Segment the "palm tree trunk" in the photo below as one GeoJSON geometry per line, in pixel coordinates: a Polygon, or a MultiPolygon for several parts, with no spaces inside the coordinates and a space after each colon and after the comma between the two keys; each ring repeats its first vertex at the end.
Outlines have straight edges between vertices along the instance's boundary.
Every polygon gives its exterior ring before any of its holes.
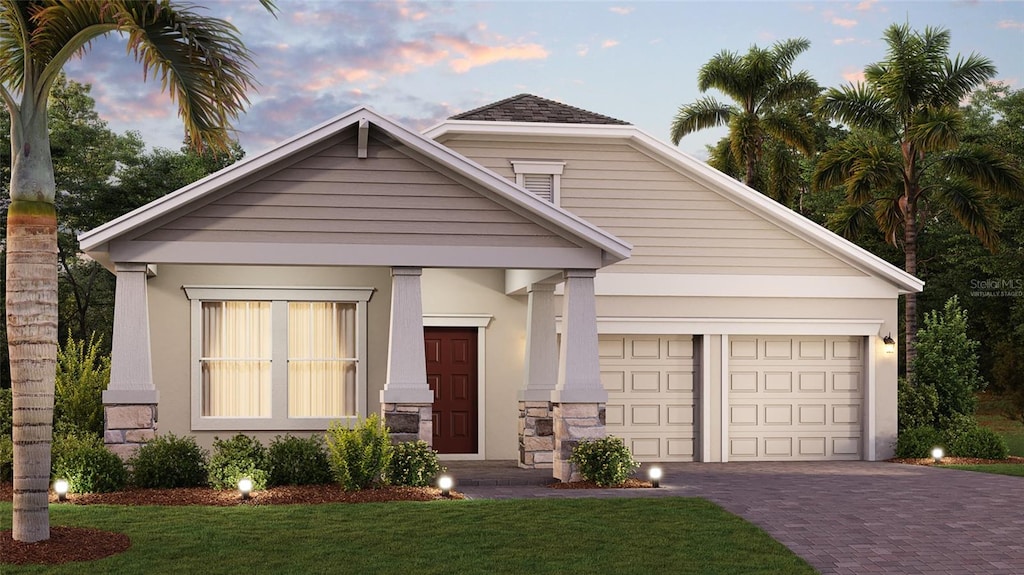
{"type": "MultiPolygon", "coordinates": [[[[905,272],[916,275],[918,244],[916,196],[908,193],[904,217],[904,236],[905,272]]],[[[912,381],[913,369],[913,363],[916,356],[915,344],[917,328],[917,293],[910,292],[904,295],[905,308],[904,313],[904,336],[906,377],[908,381],[912,381]]]]}
{"type": "Polygon", "coordinates": [[[8,210],[6,263],[7,267],[6,315],[13,401],[14,484],[13,515],[13,540],[25,542],[35,542],[49,539],[48,493],[50,473],[58,312],[56,212],[54,202],[55,185],[51,158],[45,101],[38,105],[32,99],[32,90],[26,89],[21,108],[11,112],[11,143],[12,161],[10,190],[12,202],[8,210]]]}

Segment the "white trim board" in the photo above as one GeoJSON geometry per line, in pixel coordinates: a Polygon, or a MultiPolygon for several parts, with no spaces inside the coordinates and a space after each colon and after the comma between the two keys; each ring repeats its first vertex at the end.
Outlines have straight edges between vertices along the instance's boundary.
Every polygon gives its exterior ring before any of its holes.
{"type": "MultiPolygon", "coordinates": [[[[827,319],[815,318],[811,319],[799,318],[702,318],[600,317],[596,320],[599,334],[721,334],[744,335],[822,335],[877,336],[884,323],[884,319],[827,319]]],[[[562,330],[562,319],[559,315],[556,319],[556,328],[559,334],[562,330]]]]}
{"type": "Polygon", "coordinates": [[[595,291],[597,296],[663,296],[686,297],[753,297],[792,298],[825,298],[890,299],[898,297],[899,293],[892,284],[876,277],[868,276],[819,276],[692,274],[650,274],[599,272],[595,280],[595,291]]]}
{"type": "Polygon", "coordinates": [[[486,330],[494,315],[484,314],[449,314],[431,313],[423,315],[424,327],[477,327],[477,357],[478,369],[477,392],[478,436],[477,440],[478,448],[477,453],[467,454],[439,454],[438,459],[443,460],[485,460],[486,396],[486,330]]]}

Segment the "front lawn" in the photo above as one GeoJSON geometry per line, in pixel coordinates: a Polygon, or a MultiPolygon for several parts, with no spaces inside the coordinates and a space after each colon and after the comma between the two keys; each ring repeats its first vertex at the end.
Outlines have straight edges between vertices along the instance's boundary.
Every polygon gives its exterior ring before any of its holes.
{"type": "MultiPolygon", "coordinates": [[[[132,547],[123,554],[86,564],[71,563],[60,566],[2,566],[5,575],[24,573],[207,573],[399,573],[517,573],[542,574],[598,573],[813,574],[815,570],[759,528],[703,499],[670,498],[465,501],[414,503],[293,505],[221,507],[154,507],[51,505],[51,523],[123,532],[132,538],[132,547]]],[[[11,503],[0,503],[0,531],[11,529],[11,503]]]]}

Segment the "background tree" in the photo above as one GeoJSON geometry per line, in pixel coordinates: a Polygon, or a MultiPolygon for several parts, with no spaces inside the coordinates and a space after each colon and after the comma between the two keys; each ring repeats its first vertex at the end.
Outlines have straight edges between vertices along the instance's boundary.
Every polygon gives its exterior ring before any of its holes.
{"type": "MultiPolygon", "coordinates": [[[[90,40],[113,31],[127,35],[129,50],[147,71],[153,69],[176,101],[187,132],[197,146],[228,147],[227,125],[247,104],[246,93],[254,84],[251,58],[233,26],[225,20],[204,16],[192,9],[157,0],[123,1],[1,0],[0,5],[0,93],[10,115],[11,169],[6,245],[6,310],[13,396],[14,478],[13,539],[31,543],[49,538],[48,491],[53,414],[54,373],[57,348],[57,224],[55,204],[56,189],[49,134],[49,95],[65,62],[86,49],[90,40]]],[[[271,10],[270,0],[261,0],[271,10]]]]}
{"type": "Polygon", "coordinates": [[[821,87],[805,70],[793,75],[791,69],[794,60],[811,46],[808,40],[800,38],[775,43],[769,50],[752,46],[744,56],[730,51],[722,51],[701,67],[698,76],[698,87],[702,93],[714,87],[734,100],[735,104],[721,103],[710,95],[681,107],[672,121],[670,136],[675,145],[687,134],[710,127],[729,126],[728,146],[731,157],[727,159],[723,148],[716,155],[723,165],[727,160],[733,166],[742,166],[745,184],[774,197],[789,189],[783,185],[771,186],[765,177],[758,183],[759,165],[764,159],[773,169],[765,173],[777,174],[781,183],[786,180],[786,169],[793,167],[790,150],[795,149],[807,155],[814,153],[814,135],[806,117],[799,114],[789,105],[819,95],[821,87]]]}
{"type": "MultiPolygon", "coordinates": [[[[844,186],[847,200],[831,221],[831,228],[849,238],[872,226],[879,226],[890,243],[903,245],[905,270],[912,274],[918,273],[918,235],[927,215],[929,221],[938,212],[948,213],[987,247],[994,248],[997,242],[997,209],[992,196],[998,193],[1021,195],[1024,178],[1019,169],[994,147],[963,140],[964,119],[957,105],[975,89],[997,72],[990,60],[974,54],[949,60],[948,53],[950,36],[947,30],[927,28],[924,33],[912,32],[907,25],[891,25],[886,31],[887,59],[865,67],[865,83],[827,90],[819,109],[826,118],[838,120],[854,129],[849,137],[822,155],[813,179],[816,190],[844,186]]],[[[913,344],[917,329],[917,294],[905,295],[904,328],[905,362],[910,372],[914,353],[913,344]]]]}

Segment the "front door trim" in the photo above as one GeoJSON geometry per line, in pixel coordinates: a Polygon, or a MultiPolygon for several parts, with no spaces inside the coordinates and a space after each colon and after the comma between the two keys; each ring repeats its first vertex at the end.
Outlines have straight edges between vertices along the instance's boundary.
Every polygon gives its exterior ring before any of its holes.
{"type": "Polygon", "coordinates": [[[494,315],[484,314],[443,314],[431,313],[422,315],[424,327],[461,327],[477,329],[477,359],[478,369],[477,380],[478,384],[477,391],[477,443],[478,449],[477,453],[459,454],[439,454],[439,460],[485,460],[485,435],[486,421],[485,398],[487,386],[485,381],[486,375],[485,332],[494,315]]]}

